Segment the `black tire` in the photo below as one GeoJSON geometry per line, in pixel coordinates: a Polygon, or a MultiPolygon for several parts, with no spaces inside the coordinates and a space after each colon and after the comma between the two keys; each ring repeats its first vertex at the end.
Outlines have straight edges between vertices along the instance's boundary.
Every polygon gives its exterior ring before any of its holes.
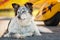
{"type": "Polygon", "coordinates": [[[55,15],[51,18],[49,20],[45,20],[44,23],[46,26],[56,26],[60,23],[59,22],[58,14],[55,15]]]}

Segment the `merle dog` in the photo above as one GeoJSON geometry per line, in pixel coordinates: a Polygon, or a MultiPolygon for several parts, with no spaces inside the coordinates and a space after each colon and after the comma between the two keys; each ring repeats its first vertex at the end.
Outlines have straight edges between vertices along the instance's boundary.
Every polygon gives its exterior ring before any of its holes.
{"type": "Polygon", "coordinates": [[[23,38],[28,36],[37,35],[41,35],[35,23],[34,24],[34,20],[32,14],[33,9],[32,5],[34,4],[30,3],[23,4],[25,5],[23,6],[18,5],[20,4],[13,3],[12,5],[14,9],[15,13],[15,16],[11,21],[8,28],[8,33],[3,36],[6,37],[10,37],[23,38]]]}

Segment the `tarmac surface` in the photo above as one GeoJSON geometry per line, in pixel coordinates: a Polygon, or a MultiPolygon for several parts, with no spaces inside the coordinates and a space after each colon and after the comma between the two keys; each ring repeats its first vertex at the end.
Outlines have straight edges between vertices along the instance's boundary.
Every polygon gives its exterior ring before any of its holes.
{"type": "Polygon", "coordinates": [[[51,34],[47,33],[42,33],[41,32],[42,36],[35,36],[27,37],[23,39],[10,38],[7,38],[1,37],[0,40],[60,40],[60,25],[56,26],[44,26],[43,24],[43,26],[48,28],[52,30],[54,33],[51,34]]]}

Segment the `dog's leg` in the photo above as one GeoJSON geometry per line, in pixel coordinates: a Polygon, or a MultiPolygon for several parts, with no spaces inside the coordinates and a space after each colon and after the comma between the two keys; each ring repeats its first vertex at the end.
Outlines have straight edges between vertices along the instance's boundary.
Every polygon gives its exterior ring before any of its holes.
{"type": "Polygon", "coordinates": [[[8,33],[3,36],[5,37],[11,37],[10,33],[8,33]]]}
{"type": "Polygon", "coordinates": [[[18,33],[17,33],[12,36],[12,37],[16,38],[20,38],[22,36],[18,33]]]}
{"type": "Polygon", "coordinates": [[[8,37],[19,38],[21,37],[20,34],[16,33],[8,33],[4,35],[4,37],[8,37]]]}
{"type": "Polygon", "coordinates": [[[36,27],[38,26],[34,26],[35,33],[34,34],[38,36],[42,36],[41,35],[38,28],[36,27]]]}
{"type": "Polygon", "coordinates": [[[33,33],[31,32],[27,33],[26,33],[20,36],[20,38],[23,38],[28,37],[33,35],[33,33]]]}
{"type": "Polygon", "coordinates": [[[38,36],[41,36],[40,32],[34,21],[34,17],[32,20],[32,25],[33,23],[32,27],[33,26],[32,28],[34,29],[34,34],[38,36]]]}

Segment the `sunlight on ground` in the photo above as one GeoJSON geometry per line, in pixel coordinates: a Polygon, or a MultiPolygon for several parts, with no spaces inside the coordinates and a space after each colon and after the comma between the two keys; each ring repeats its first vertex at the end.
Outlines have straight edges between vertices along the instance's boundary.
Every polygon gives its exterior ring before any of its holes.
{"type": "Polygon", "coordinates": [[[9,20],[0,20],[0,37],[3,35],[6,30],[8,26],[9,20]]]}

